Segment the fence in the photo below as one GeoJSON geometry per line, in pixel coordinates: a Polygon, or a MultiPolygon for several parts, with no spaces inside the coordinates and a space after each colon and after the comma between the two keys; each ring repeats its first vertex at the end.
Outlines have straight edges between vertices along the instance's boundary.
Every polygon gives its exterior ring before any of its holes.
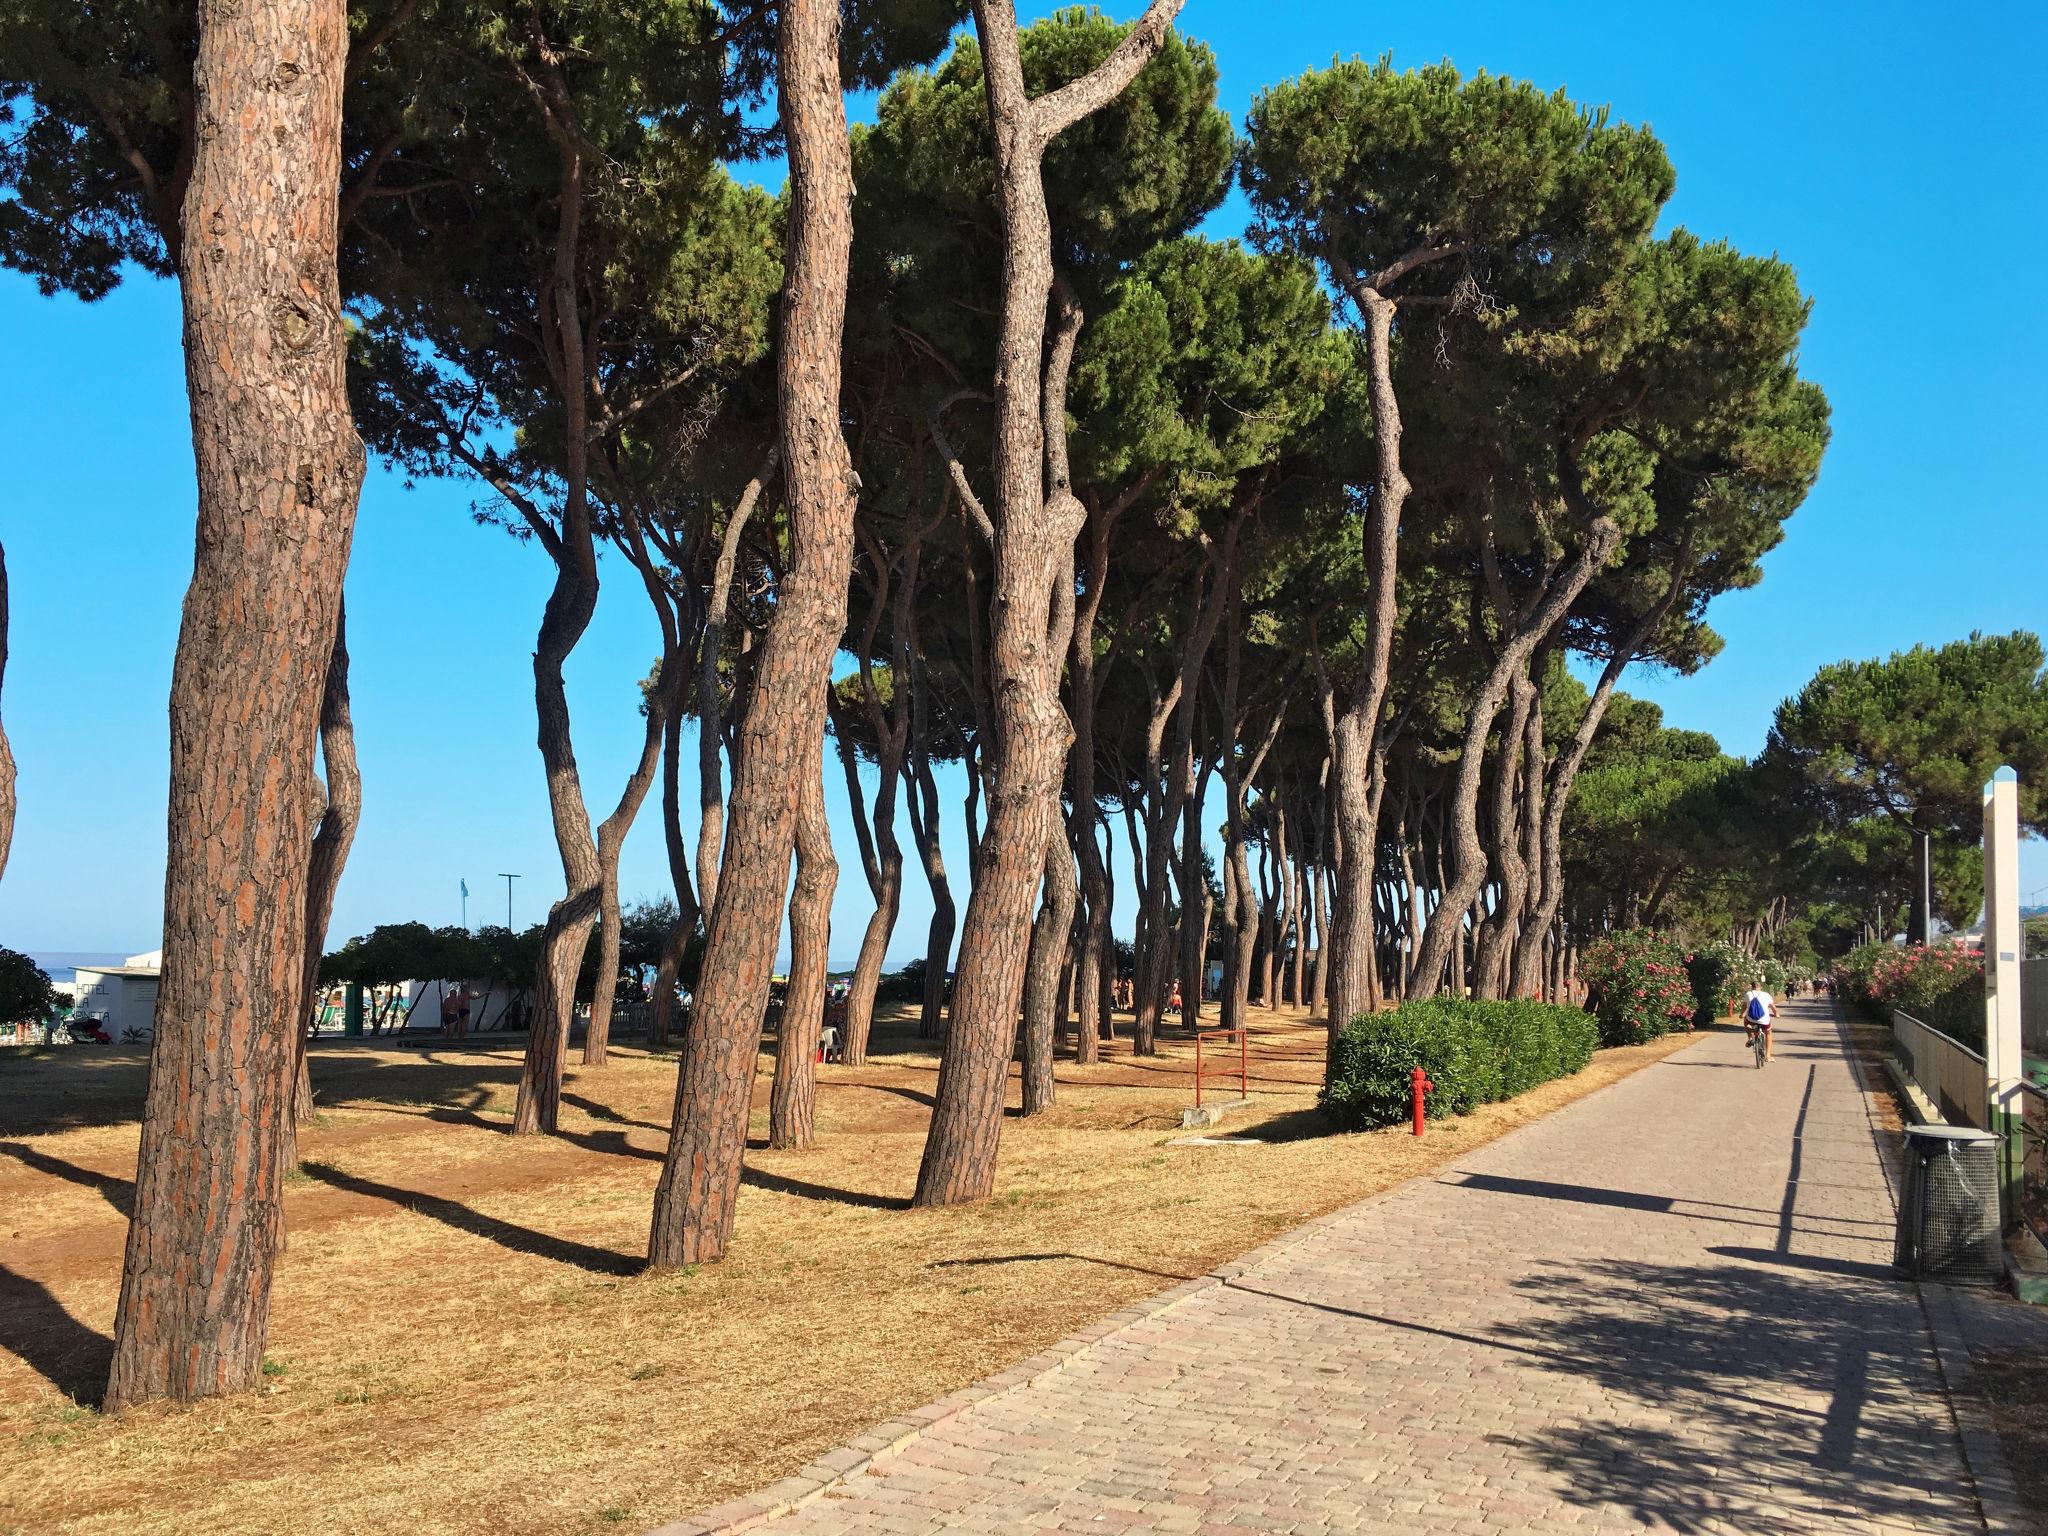
{"type": "Polygon", "coordinates": [[[2038,1238],[2048,1244],[2048,1093],[2030,1083],[2022,1085],[2021,1097],[2023,1114],[2022,1138],[2024,1146],[2020,1205],[2023,1217],[2038,1238]]]}
{"type": "Polygon", "coordinates": [[[2020,987],[2023,1049],[2027,1054],[2048,1058],[2048,958],[2024,960],[2020,965],[2021,979],[2020,987]]]}
{"type": "Polygon", "coordinates": [[[1986,1059],[1907,1014],[1893,1010],[1892,1025],[1897,1054],[1914,1081],[1935,1104],[1946,1121],[1984,1128],[1988,1117],[1986,1059]]]}

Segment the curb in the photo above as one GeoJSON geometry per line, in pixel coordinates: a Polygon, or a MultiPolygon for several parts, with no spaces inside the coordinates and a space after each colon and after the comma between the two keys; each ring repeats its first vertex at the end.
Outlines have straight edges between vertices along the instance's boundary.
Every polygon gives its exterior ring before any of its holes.
{"type": "MultiPolygon", "coordinates": [[[[1951,1288],[1932,1282],[1913,1281],[1936,1370],[1940,1378],[1983,1527],[1988,1533],[2023,1533],[2041,1529],[2021,1504],[2003,1445],[1979,1394],[1976,1372],[1951,1288]]],[[[1864,1101],[1867,1126],[1896,1211],[1898,1203],[1900,1174],[1871,1105],[1883,1090],[1871,1086],[1848,1032],[1849,1014],[1831,999],[1829,1013],[1864,1101]]],[[[1910,1080],[1901,1080],[1889,1061],[1886,1075],[1899,1087],[1909,1113],[1918,1113],[1910,1080]]]]}
{"type": "Polygon", "coordinates": [[[1945,1385],[1986,1530],[1995,1533],[2022,1533],[2042,1529],[2021,1501],[2005,1450],[1978,1388],[1978,1375],[1951,1287],[1925,1282],[1917,1287],[1939,1370],[1945,1385]]]}

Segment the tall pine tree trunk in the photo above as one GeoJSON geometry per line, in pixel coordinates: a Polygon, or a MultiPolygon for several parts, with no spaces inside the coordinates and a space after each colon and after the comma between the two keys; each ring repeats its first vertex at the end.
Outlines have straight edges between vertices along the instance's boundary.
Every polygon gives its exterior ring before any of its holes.
{"type": "Polygon", "coordinates": [[[1023,1000],[1022,1112],[1027,1118],[1053,1106],[1055,1098],[1054,1059],[1056,1037],[1065,1024],[1063,977],[1071,944],[1076,886],[1072,853],[1063,837],[1054,837],[1047,851],[1043,900],[1033,929],[1023,1000]]]}
{"type": "Polygon", "coordinates": [[[789,907],[791,958],[787,998],[778,1035],[770,1103],[769,1146],[780,1149],[808,1148],[814,1138],[817,1057],[825,1008],[829,959],[831,906],[838,875],[823,798],[820,760],[802,779],[795,835],[796,875],[789,907]]]}
{"type": "Polygon", "coordinates": [[[235,1392],[260,1381],[273,1262],[280,1245],[281,1152],[291,1115],[304,974],[316,739],[365,458],[350,417],[336,260],[341,110],[348,30],[341,0],[279,0],[265,7],[201,7],[193,72],[194,110],[201,125],[183,211],[182,308],[198,493],[197,542],[170,691],[171,756],[162,976],[106,1408],[235,1392]]]}
{"type": "MultiPolygon", "coordinates": [[[[1589,580],[1603,566],[1619,532],[1611,521],[1600,516],[1585,531],[1579,551],[1567,568],[1552,573],[1519,614],[1469,711],[1450,808],[1451,881],[1422,938],[1407,995],[1411,999],[1435,996],[1454,942],[1462,955],[1464,922],[1486,879],[1486,855],[1477,828],[1477,805],[1487,737],[1512,679],[1523,671],[1530,653],[1556,628],[1589,580]]],[[[1491,534],[1483,533],[1482,551],[1491,559],[1491,534]]]]}
{"type": "MultiPolygon", "coordinates": [[[[918,1033],[921,1039],[936,1036],[946,1000],[948,971],[956,922],[956,911],[940,841],[941,804],[927,749],[921,741],[914,749],[914,786],[907,797],[913,808],[913,834],[931,896],[933,913],[928,925],[918,1033]]],[[[848,1065],[858,1064],[849,1054],[848,1065]]]]}
{"type": "Polygon", "coordinates": [[[320,722],[320,742],[324,769],[326,804],[314,838],[308,871],[307,920],[300,1010],[294,1033],[294,1112],[284,1157],[286,1170],[296,1166],[296,1128],[312,1120],[315,1110],[307,1055],[310,1000],[318,995],[318,972],[336,893],[361,813],[362,783],[355,751],[349,693],[349,657],[346,646],[345,607],[338,602],[334,642],[323,689],[320,722]]]}
{"type": "Polygon", "coordinates": [[[787,260],[778,366],[782,446],[793,554],[748,700],[695,1017],[681,1055],[674,1127],[654,1203],[648,1258],[657,1270],[718,1259],[729,1243],[739,1186],[757,1044],[776,947],[776,916],[785,891],[801,787],[817,775],[831,662],[844,629],[853,537],[854,475],[840,424],[840,377],[853,187],[839,64],[839,9],[834,0],[782,0],[778,23],[779,90],[790,164],[787,260]]]}
{"type": "Polygon", "coordinates": [[[1052,238],[1041,171],[1043,150],[1063,129],[1113,101],[1157,49],[1182,0],[1154,0],[1140,21],[1090,73],[1034,100],[1026,91],[1013,0],[975,0],[1004,231],[1004,282],[995,384],[994,467],[997,511],[988,528],[995,551],[995,587],[989,659],[998,720],[988,779],[988,815],[962,935],[953,1013],[915,1199],[921,1207],[985,1199],[993,1188],[1004,1084],[1024,981],[1033,903],[1054,829],[1071,730],[1059,699],[1059,680],[1073,621],[1072,551],[1086,514],[1071,490],[1065,432],[1066,377],[1081,316],[1068,295],[1061,294],[1061,327],[1050,349],[1046,344],[1048,299],[1053,293],[1052,238]]]}

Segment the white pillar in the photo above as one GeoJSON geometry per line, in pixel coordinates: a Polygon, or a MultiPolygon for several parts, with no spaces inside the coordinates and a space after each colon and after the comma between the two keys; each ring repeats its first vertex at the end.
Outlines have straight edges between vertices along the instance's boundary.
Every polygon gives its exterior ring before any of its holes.
{"type": "Polygon", "coordinates": [[[2016,1220],[2023,1161],[2021,1082],[2023,1077],[2020,1001],[2020,959],[2024,943],[2019,911],[2017,778],[2013,768],[1999,767],[1984,788],[1983,804],[1985,933],[1984,938],[1988,1127],[2002,1138],[2001,1179],[2004,1211],[2008,1224],[2016,1220]]]}

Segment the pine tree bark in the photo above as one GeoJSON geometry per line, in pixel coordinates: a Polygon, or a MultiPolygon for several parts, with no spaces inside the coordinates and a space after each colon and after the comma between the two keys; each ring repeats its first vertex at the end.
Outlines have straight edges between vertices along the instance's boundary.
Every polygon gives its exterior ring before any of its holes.
{"type": "Polygon", "coordinates": [[[700,915],[691,878],[688,850],[682,835],[680,809],[680,761],[682,710],[672,709],[665,724],[662,767],[662,813],[665,849],[679,914],[664,941],[658,960],[652,1001],[649,1044],[653,1049],[668,1046],[680,970],[684,954],[700,915]]]}
{"type": "Polygon", "coordinates": [[[708,912],[715,907],[724,836],[725,803],[721,747],[724,723],[719,676],[738,554],[746,527],[779,457],[779,451],[771,451],[767,461],[750,481],[728,519],[709,580],[696,674],[700,822],[697,847],[697,888],[701,911],[708,912]]]}
{"type": "Polygon", "coordinates": [[[788,242],[778,369],[782,451],[793,555],[748,701],[695,1016],[681,1055],[674,1127],[655,1198],[648,1252],[652,1267],[664,1269],[721,1258],[730,1242],[760,1030],[775,952],[776,918],[788,876],[799,790],[819,759],[831,660],[845,627],[855,501],[852,462],[840,426],[840,384],[853,185],[839,65],[839,9],[834,0],[782,0],[778,23],[779,90],[790,164],[788,242]]]}
{"type": "MultiPolygon", "coordinates": [[[[1485,1000],[1502,998],[1511,979],[1506,972],[1514,925],[1520,918],[1529,871],[1523,859],[1517,816],[1527,725],[1536,700],[1536,686],[1527,663],[1510,676],[1507,721],[1501,732],[1489,802],[1487,852],[1496,893],[1492,909],[1483,916],[1477,935],[1474,965],[1474,995],[1485,1000]]],[[[1530,770],[1541,773],[1540,760],[1530,770]]]]}
{"type": "Polygon", "coordinates": [[[795,830],[796,876],[789,907],[791,958],[787,998],[778,1035],[770,1101],[769,1146],[778,1149],[804,1149],[813,1143],[815,1132],[816,1064],[825,1007],[829,961],[831,907],[838,874],[822,792],[822,760],[805,770],[795,830]]]}
{"type": "Polygon", "coordinates": [[[273,1263],[281,1238],[279,1183],[294,1091],[293,1036],[301,1019],[316,739],[364,463],[348,403],[336,253],[346,9],[338,0],[280,0],[269,6],[201,8],[192,83],[199,131],[182,217],[181,283],[186,364],[199,492],[195,564],[183,616],[170,696],[171,752],[163,969],[106,1409],[240,1391],[259,1382],[273,1263]]]}
{"type": "Polygon", "coordinates": [[[1032,934],[1023,999],[1022,1112],[1026,1118],[1051,1108],[1055,1101],[1054,1055],[1056,1038],[1065,1023],[1063,979],[1070,946],[1076,897],[1076,885],[1072,853],[1063,837],[1055,836],[1047,850],[1043,899],[1032,934]]]}
{"type": "Polygon", "coordinates": [[[596,931],[598,954],[594,987],[581,1061],[584,1067],[601,1068],[608,1064],[609,1031],[616,998],[622,951],[622,914],[618,888],[618,857],[600,857],[599,905],[596,931]]]}
{"type": "Polygon", "coordinates": [[[894,824],[903,750],[884,730],[881,742],[880,776],[870,821],[851,739],[839,735],[838,743],[863,869],[875,905],[865,928],[850,988],[843,1045],[848,1065],[866,1063],[875,1001],[887,948],[900,907],[904,861],[894,824]]]}
{"type": "MultiPolygon", "coordinates": [[[[346,647],[345,605],[337,603],[334,641],[323,688],[319,730],[325,782],[325,807],[314,837],[308,870],[306,943],[301,986],[301,998],[308,1001],[318,994],[318,973],[337,889],[360,817],[362,802],[362,782],[355,750],[349,692],[349,655],[346,647]]],[[[287,1171],[297,1165],[296,1128],[311,1121],[315,1112],[307,1052],[311,1003],[302,1002],[294,1033],[294,1096],[292,1126],[287,1135],[284,1166],[287,1171]]]]}
{"type": "Polygon", "coordinates": [[[995,586],[989,658],[999,719],[988,769],[988,815],[962,935],[952,1018],[914,1203],[927,1207],[985,1199],[993,1188],[1005,1080],[1023,987],[1034,898],[1059,810],[1058,793],[1072,733],[1057,690],[1073,621],[1072,558],[1086,512],[1071,490],[1065,431],[1066,377],[1080,312],[1063,293],[1059,336],[1047,350],[1047,302],[1053,291],[1052,240],[1041,170],[1043,150],[1060,132],[1115,99],[1156,51],[1183,0],[1156,0],[1101,64],[1088,74],[1034,100],[1025,88],[1013,0],[975,0],[1004,231],[1004,283],[995,385],[995,586]]]}
{"type": "MultiPolygon", "coordinates": [[[[957,915],[940,841],[941,804],[922,728],[912,754],[914,794],[907,796],[912,808],[913,836],[931,895],[933,911],[927,930],[923,987],[920,1003],[919,1037],[931,1038],[937,1035],[945,1006],[949,966],[957,915]]],[[[849,1055],[848,1065],[857,1064],[849,1055]]]]}

